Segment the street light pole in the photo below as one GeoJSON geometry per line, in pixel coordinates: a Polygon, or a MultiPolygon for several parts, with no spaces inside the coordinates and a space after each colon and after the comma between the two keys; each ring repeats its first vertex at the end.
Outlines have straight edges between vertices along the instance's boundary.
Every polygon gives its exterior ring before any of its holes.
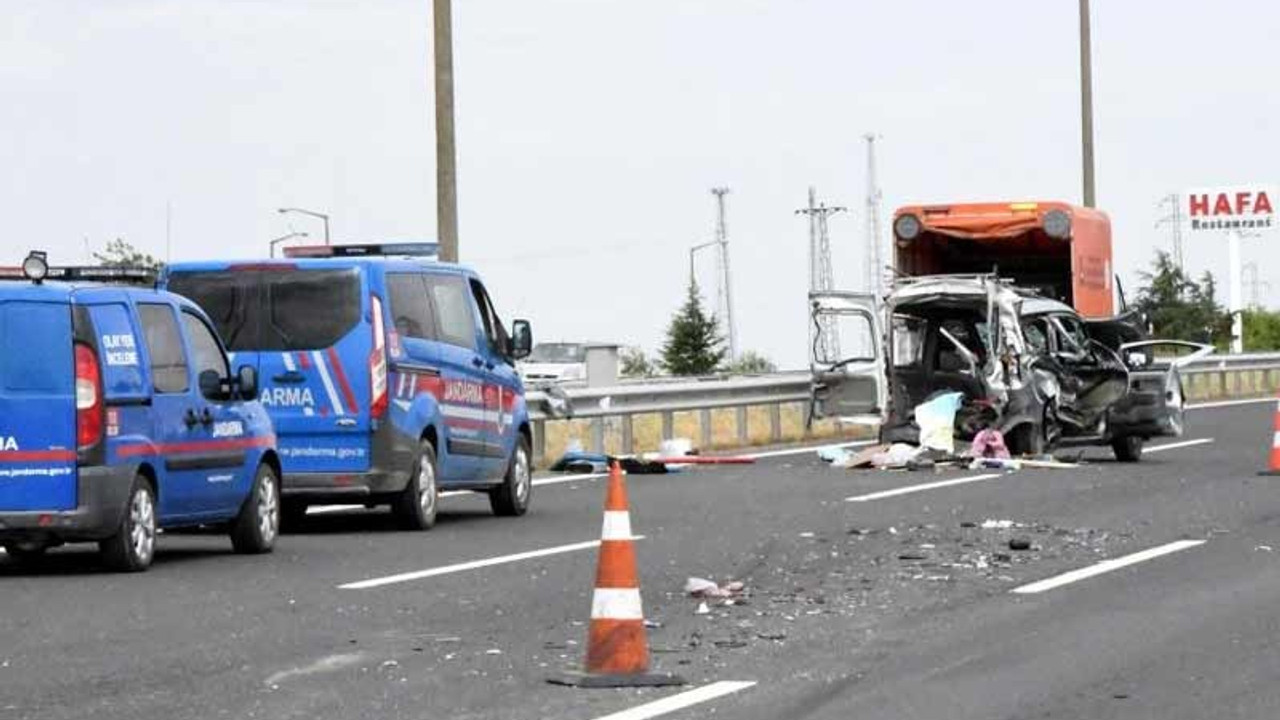
{"type": "Polygon", "coordinates": [[[291,232],[287,234],[276,238],[269,241],[269,257],[275,258],[276,245],[294,238],[302,237],[304,238],[310,236],[305,232],[291,232]]]}
{"type": "Polygon", "coordinates": [[[1082,138],[1083,192],[1083,204],[1087,207],[1096,207],[1094,164],[1092,84],[1090,10],[1089,0],[1079,0],[1080,30],[1080,62],[1082,138]]]}
{"type": "Polygon", "coordinates": [[[697,251],[710,247],[719,245],[720,240],[714,240],[692,246],[689,251],[690,259],[690,281],[691,285],[696,283],[695,256],[697,251]]]}
{"type": "Polygon", "coordinates": [[[317,218],[323,220],[325,244],[327,247],[330,243],[329,216],[326,214],[299,208],[278,208],[277,213],[284,214],[292,212],[317,218]]]}
{"type": "Polygon", "coordinates": [[[451,0],[433,0],[434,46],[434,80],[435,102],[436,156],[437,231],[441,261],[457,262],[459,257],[456,174],[456,145],[454,119],[454,105],[451,0]]]}

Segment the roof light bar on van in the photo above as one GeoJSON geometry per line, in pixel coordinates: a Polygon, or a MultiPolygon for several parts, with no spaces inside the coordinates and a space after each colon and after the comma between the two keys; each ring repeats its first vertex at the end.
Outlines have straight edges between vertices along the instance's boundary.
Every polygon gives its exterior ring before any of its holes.
{"type": "Polygon", "coordinates": [[[154,285],[158,278],[159,273],[155,269],[140,267],[67,266],[48,268],[47,278],[56,280],[148,285],[154,285]]]}
{"type": "Polygon", "coordinates": [[[894,231],[898,238],[905,240],[912,240],[918,236],[922,230],[922,224],[919,219],[913,214],[907,213],[899,216],[894,222],[894,231]]]}
{"type": "Polygon", "coordinates": [[[400,243],[351,244],[347,245],[313,245],[285,247],[283,251],[286,258],[361,257],[395,256],[436,258],[439,254],[439,244],[432,242],[408,242],[400,243]]]}
{"type": "Polygon", "coordinates": [[[47,277],[49,270],[46,252],[32,250],[24,260],[22,266],[23,275],[34,283],[39,284],[47,277]]]}

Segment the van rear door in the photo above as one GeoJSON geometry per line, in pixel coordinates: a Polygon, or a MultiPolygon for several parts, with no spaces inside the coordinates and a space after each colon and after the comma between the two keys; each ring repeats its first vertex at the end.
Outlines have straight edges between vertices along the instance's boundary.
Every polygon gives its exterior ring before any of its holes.
{"type": "Polygon", "coordinates": [[[874,295],[859,293],[830,291],[810,293],[811,407],[809,418],[859,418],[880,417],[884,405],[884,357],[878,311],[874,295]]]}
{"type": "Polygon", "coordinates": [[[260,399],[267,408],[275,426],[283,468],[286,473],[338,473],[367,471],[370,467],[370,361],[374,336],[368,319],[371,304],[359,268],[328,263],[305,264],[276,263],[203,271],[175,270],[168,279],[168,289],[188,297],[202,307],[218,329],[232,357],[233,369],[246,364],[256,367],[260,378],[260,399]]]}
{"type": "Polygon", "coordinates": [[[66,294],[39,287],[5,288],[0,300],[0,511],[73,510],[76,506],[76,406],[71,307],[66,294]]]}

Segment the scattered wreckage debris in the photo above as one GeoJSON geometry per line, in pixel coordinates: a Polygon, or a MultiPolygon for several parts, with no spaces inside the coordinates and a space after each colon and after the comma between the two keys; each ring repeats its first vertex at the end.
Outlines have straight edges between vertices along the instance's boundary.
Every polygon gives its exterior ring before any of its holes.
{"type": "Polygon", "coordinates": [[[605,473],[615,463],[619,464],[624,472],[630,474],[667,474],[694,465],[735,465],[755,463],[755,458],[743,456],[703,456],[686,439],[664,440],[658,453],[647,453],[639,455],[611,455],[604,453],[583,452],[579,442],[572,443],[570,448],[548,469],[553,472],[586,473],[605,473]]]}

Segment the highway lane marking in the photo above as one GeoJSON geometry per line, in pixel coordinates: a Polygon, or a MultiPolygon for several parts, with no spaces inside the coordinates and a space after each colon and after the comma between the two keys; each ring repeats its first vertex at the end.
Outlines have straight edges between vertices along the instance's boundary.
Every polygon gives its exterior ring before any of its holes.
{"type": "MultiPolygon", "coordinates": [[[[443,575],[450,574],[543,557],[590,549],[600,546],[600,539],[546,548],[450,565],[375,578],[339,585],[338,589],[369,589],[393,584],[413,581],[443,575]]],[[[633,541],[643,539],[642,535],[632,537],[633,541]]]]}
{"type": "Polygon", "coordinates": [[[845,502],[866,502],[925,491],[933,489],[984,481],[1004,477],[1004,473],[993,473],[934,482],[917,485],[901,487],[869,494],[845,498],[845,502]]]}
{"type": "Polygon", "coordinates": [[[1200,445],[1209,444],[1214,442],[1214,438],[1203,438],[1191,440],[1164,444],[1155,446],[1147,447],[1144,452],[1157,452],[1200,445]]]}
{"type": "Polygon", "coordinates": [[[754,681],[720,681],[625,710],[595,719],[598,720],[647,720],[680,710],[752,687],[758,683],[754,681]]]}
{"type": "Polygon", "coordinates": [[[1125,567],[1204,544],[1206,540],[1182,540],[1117,558],[1103,561],[1091,566],[1072,571],[1050,578],[1016,588],[1010,592],[1019,594],[1037,594],[1099,575],[1111,572],[1125,567]]]}
{"type": "Polygon", "coordinates": [[[1278,400],[1272,396],[1267,398],[1239,399],[1238,400],[1218,401],[1194,404],[1190,404],[1185,407],[1188,410],[1223,408],[1268,403],[1274,403],[1278,400]]]}

